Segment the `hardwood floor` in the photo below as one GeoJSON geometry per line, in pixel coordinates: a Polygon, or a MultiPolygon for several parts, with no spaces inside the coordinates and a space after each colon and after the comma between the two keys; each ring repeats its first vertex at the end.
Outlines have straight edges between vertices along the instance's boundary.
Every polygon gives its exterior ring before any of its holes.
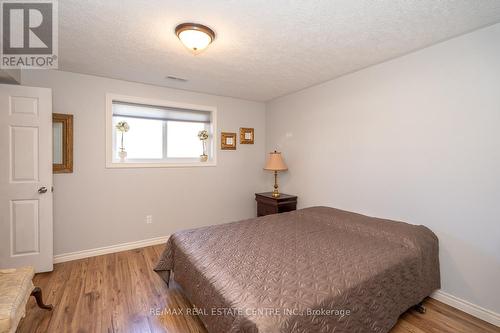
{"type": "MultiPolygon", "coordinates": [[[[153,311],[166,308],[175,309],[188,309],[190,305],[174,282],[169,289],[153,270],[155,264],[163,248],[161,245],[58,264],[52,273],[36,274],[34,281],[43,290],[45,301],[54,305],[52,313],[38,308],[32,297],[28,303],[26,317],[22,320],[17,333],[52,332],[76,332],[80,333],[109,332],[157,332],[180,333],[207,333],[197,316],[166,314],[157,315],[153,311]]],[[[500,332],[500,328],[494,326],[435,300],[429,299],[425,302],[427,314],[420,314],[414,311],[409,311],[402,315],[391,333],[485,333],[500,332]]]]}

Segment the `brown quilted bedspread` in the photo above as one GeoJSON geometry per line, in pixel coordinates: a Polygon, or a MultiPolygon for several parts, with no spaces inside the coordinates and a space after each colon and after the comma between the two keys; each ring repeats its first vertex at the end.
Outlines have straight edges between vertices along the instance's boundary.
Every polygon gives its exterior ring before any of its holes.
{"type": "Polygon", "coordinates": [[[174,278],[196,308],[209,333],[239,332],[282,333],[287,332],[348,333],[387,332],[397,322],[398,316],[440,287],[437,238],[427,227],[374,218],[326,207],[313,207],[292,212],[178,232],[172,235],[155,270],[168,282],[170,271],[174,272],[174,278]]]}

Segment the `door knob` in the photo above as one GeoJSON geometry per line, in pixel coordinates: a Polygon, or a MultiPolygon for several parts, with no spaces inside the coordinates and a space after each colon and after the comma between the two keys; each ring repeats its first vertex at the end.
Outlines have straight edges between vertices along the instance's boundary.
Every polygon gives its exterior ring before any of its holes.
{"type": "Polygon", "coordinates": [[[47,187],[43,186],[39,188],[38,191],[39,194],[43,194],[47,192],[48,191],[47,187]]]}

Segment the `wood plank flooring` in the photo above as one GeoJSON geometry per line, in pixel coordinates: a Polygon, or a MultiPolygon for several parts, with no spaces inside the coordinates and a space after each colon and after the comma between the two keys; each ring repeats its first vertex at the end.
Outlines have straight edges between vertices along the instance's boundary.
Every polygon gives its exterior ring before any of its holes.
{"type": "MultiPolygon", "coordinates": [[[[32,297],[28,303],[26,317],[22,320],[17,333],[54,332],[68,332],[83,333],[106,332],[110,333],[135,332],[207,333],[197,316],[187,315],[163,314],[158,315],[154,313],[155,309],[186,309],[192,307],[175,283],[168,289],[159,276],[153,272],[153,268],[163,248],[161,245],[73,261],[55,265],[54,271],[50,273],[36,274],[34,284],[42,288],[45,301],[54,305],[54,310],[50,312],[38,308],[32,297]]],[[[414,311],[409,311],[402,315],[391,333],[500,333],[500,329],[485,322],[435,300],[429,299],[425,302],[427,314],[420,314],[414,311]]]]}

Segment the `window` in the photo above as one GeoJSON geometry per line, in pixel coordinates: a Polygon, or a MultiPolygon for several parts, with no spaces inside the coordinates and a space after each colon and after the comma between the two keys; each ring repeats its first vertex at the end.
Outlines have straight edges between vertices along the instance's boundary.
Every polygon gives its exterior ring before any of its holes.
{"type": "Polygon", "coordinates": [[[210,166],[215,165],[215,152],[214,145],[215,121],[216,109],[209,107],[186,105],[164,101],[153,101],[125,96],[107,95],[107,167],[148,167],[189,166],[210,166]],[[204,152],[202,143],[198,137],[198,132],[205,130],[210,134],[205,146],[205,152],[208,157],[206,162],[201,161],[200,157],[204,152]],[[125,131],[121,131],[116,126],[124,122],[128,125],[125,131]]]}

